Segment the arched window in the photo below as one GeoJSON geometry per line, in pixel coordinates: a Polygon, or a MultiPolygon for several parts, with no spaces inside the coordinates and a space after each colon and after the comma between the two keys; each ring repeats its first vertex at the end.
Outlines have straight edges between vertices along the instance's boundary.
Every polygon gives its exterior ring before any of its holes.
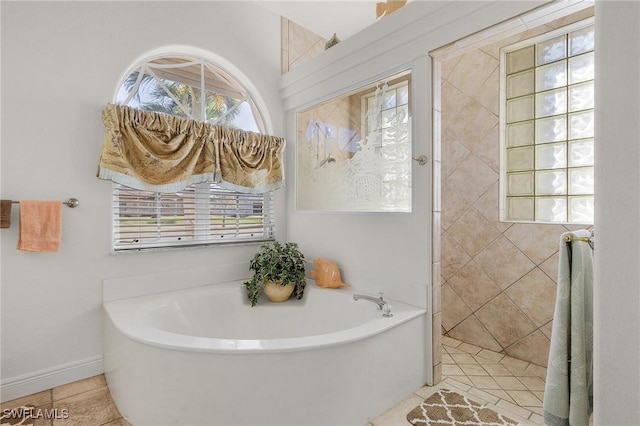
{"type": "MultiPolygon", "coordinates": [[[[163,247],[174,247],[241,242],[274,240],[275,230],[273,193],[259,194],[238,193],[221,187],[214,183],[200,183],[192,185],[177,193],[168,194],[143,191],[113,183],[113,246],[116,251],[163,247]]],[[[145,59],[136,64],[120,83],[113,103],[138,109],[163,113],[217,125],[222,125],[262,133],[267,132],[265,119],[250,91],[224,68],[201,56],[182,54],[164,54],[145,59]]]]}
{"type": "Polygon", "coordinates": [[[185,55],[164,55],[140,62],[123,80],[116,95],[115,103],[140,109],[165,113],[206,122],[210,124],[224,125],[257,132],[266,132],[264,119],[250,93],[239,81],[226,71],[201,57],[185,55]]]}

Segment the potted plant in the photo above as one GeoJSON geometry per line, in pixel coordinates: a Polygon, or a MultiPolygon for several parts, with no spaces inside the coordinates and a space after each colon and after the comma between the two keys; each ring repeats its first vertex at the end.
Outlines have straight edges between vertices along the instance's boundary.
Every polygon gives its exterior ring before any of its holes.
{"type": "Polygon", "coordinates": [[[250,270],[255,271],[252,279],[244,283],[247,288],[248,298],[252,307],[257,304],[259,296],[263,291],[271,301],[277,302],[286,301],[293,293],[297,299],[302,299],[306,283],[305,278],[304,255],[300,252],[296,243],[288,243],[282,244],[277,241],[262,245],[250,262],[250,270]]]}

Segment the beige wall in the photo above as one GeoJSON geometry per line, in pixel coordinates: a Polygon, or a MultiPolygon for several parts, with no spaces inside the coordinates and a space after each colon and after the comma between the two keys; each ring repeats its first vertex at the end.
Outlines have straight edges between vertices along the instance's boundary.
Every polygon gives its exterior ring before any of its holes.
{"type": "Polygon", "coordinates": [[[281,42],[282,46],[281,51],[281,73],[283,74],[309,60],[325,50],[326,40],[296,23],[285,18],[281,18],[281,42]]]}
{"type": "Polygon", "coordinates": [[[546,367],[555,301],[559,237],[565,231],[582,227],[574,226],[505,223],[498,220],[499,174],[499,48],[592,15],[592,8],[547,25],[444,61],[441,68],[442,148],[442,265],[442,326],[444,335],[546,367]]]}

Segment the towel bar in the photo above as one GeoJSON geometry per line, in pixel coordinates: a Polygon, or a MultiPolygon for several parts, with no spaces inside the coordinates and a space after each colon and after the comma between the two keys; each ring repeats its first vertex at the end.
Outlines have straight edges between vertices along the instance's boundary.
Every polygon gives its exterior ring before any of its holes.
{"type": "MultiPolygon", "coordinates": [[[[71,208],[73,208],[78,207],[79,203],[79,200],[75,198],[71,198],[67,200],[62,202],[64,204],[71,208]]],[[[12,204],[19,204],[19,201],[12,201],[12,204]]]]}
{"type": "Polygon", "coordinates": [[[577,237],[569,235],[565,235],[564,237],[564,241],[568,243],[572,241],[580,241],[587,242],[593,251],[595,243],[595,241],[594,233],[592,230],[591,233],[589,237],[577,237]]]}
{"type": "Polygon", "coordinates": [[[569,235],[568,235],[564,237],[564,241],[566,242],[577,241],[589,242],[590,238],[588,237],[573,237],[569,235]]]}

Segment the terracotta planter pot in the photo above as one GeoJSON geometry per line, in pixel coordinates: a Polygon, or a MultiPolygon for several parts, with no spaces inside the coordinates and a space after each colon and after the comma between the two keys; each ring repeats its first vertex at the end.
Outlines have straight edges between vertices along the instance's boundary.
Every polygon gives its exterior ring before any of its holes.
{"type": "Polygon", "coordinates": [[[295,287],[294,283],[291,282],[283,286],[280,282],[266,281],[264,287],[264,292],[268,299],[272,302],[281,302],[285,301],[289,299],[295,287]]]}

